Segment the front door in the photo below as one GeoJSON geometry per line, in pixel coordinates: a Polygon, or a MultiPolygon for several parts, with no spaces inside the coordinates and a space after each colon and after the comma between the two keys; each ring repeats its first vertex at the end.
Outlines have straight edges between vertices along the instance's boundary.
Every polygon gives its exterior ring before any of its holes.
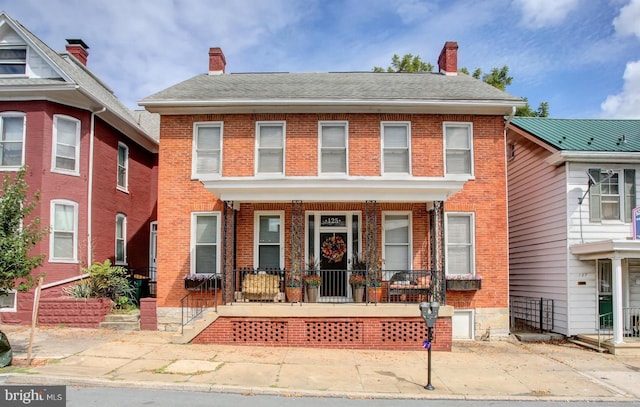
{"type": "Polygon", "coordinates": [[[599,325],[600,329],[611,329],[613,326],[613,317],[612,310],[613,312],[612,299],[612,265],[611,260],[597,260],[598,276],[598,299],[599,325]]]}
{"type": "Polygon", "coordinates": [[[320,288],[320,301],[330,302],[335,301],[344,301],[352,295],[348,283],[350,260],[358,250],[360,238],[359,225],[360,214],[355,212],[339,212],[323,213],[315,212],[307,215],[307,252],[315,258],[322,277],[322,284],[320,288]]]}

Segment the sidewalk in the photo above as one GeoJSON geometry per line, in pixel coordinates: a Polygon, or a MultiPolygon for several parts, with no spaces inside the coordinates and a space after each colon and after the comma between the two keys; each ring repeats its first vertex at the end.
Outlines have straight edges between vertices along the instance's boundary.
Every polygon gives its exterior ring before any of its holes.
{"type": "Polygon", "coordinates": [[[253,346],[183,345],[169,343],[172,333],[143,331],[133,332],[68,328],[38,328],[34,338],[32,366],[26,367],[26,350],[29,340],[30,328],[4,325],[0,328],[9,337],[14,354],[14,365],[0,370],[6,384],[55,384],[124,387],[139,387],[161,389],[335,397],[524,400],[640,401],[640,357],[600,354],[568,344],[527,344],[508,341],[480,342],[455,342],[452,352],[432,352],[432,383],[436,390],[428,391],[423,388],[427,381],[427,351],[373,351],[309,348],[286,348],[253,346]]]}

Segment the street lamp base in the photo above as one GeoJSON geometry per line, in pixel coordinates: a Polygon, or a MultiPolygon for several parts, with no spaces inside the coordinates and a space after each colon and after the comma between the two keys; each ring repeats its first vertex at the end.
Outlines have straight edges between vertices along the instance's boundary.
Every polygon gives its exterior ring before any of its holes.
{"type": "Polygon", "coordinates": [[[431,383],[430,383],[426,385],[425,384],[424,389],[429,390],[435,390],[435,389],[432,385],[431,383]]]}

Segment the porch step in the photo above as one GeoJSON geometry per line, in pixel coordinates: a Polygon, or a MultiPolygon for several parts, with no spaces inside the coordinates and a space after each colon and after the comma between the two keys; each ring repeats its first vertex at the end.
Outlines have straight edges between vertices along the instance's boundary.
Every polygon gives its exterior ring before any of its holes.
{"type": "Polygon", "coordinates": [[[122,314],[109,314],[105,316],[105,321],[100,324],[100,328],[107,329],[117,330],[136,331],[140,330],[140,315],[138,311],[122,314]]]}
{"type": "Polygon", "coordinates": [[[583,336],[578,336],[576,337],[568,338],[568,341],[576,345],[594,350],[600,353],[609,353],[609,349],[598,345],[597,340],[592,340],[591,338],[583,336]]]}

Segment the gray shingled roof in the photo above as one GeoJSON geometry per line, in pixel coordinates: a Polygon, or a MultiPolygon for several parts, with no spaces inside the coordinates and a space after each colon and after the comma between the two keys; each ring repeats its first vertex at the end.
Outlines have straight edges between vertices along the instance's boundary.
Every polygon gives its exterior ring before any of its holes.
{"type": "Polygon", "coordinates": [[[573,151],[612,152],[640,152],[640,120],[604,119],[558,119],[548,118],[514,117],[511,124],[529,133],[559,150],[573,151]]]}
{"type": "MultiPolygon", "coordinates": [[[[87,94],[122,120],[132,130],[146,138],[152,143],[157,145],[157,140],[152,137],[137,121],[130,110],[118,100],[111,89],[91,72],[87,67],[83,65],[70,55],[65,52],[57,53],[19,22],[13,19],[5,13],[3,13],[30,41],[54,63],[56,67],[74,83],[79,85],[81,91],[87,94]]],[[[0,82],[0,86],[8,87],[13,86],[42,86],[65,85],[65,79],[27,78],[2,78],[0,82]]]]}
{"type": "Polygon", "coordinates": [[[211,75],[203,74],[177,84],[143,99],[140,103],[194,101],[198,102],[234,100],[342,100],[387,101],[397,100],[410,101],[430,101],[434,100],[451,101],[472,101],[521,103],[522,99],[511,95],[476,79],[463,74],[451,76],[435,73],[408,73],[337,72],[333,73],[250,73],[211,75]]]}

